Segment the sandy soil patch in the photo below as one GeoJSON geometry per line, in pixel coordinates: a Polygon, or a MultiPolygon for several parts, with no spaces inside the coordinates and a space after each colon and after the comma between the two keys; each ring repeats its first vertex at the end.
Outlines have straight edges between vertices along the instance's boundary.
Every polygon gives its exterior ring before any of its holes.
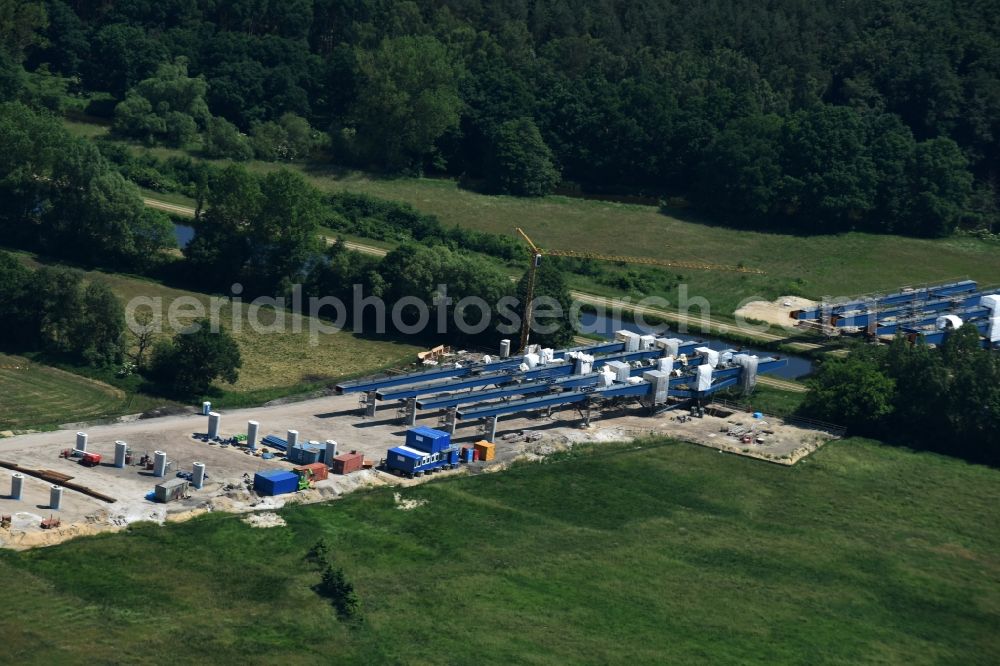
{"type": "Polygon", "coordinates": [[[795,310],[807,309],[816,306],[819,302],[795,296],[784,296],[772,301],[752,301],[736,311],[734,315],[747,319],[760,321],[790,329],[796,328],[796,320],[792,319],[790,313],[795,310]]]}
{"type": "Polygon", "coordinates": [[[282,527],[287,525],[286,521],[276,513],[266,512],[264,513],[255,513],[245,516],[242,521],[252,527],[259,528],[265,528],[282,527]]]}

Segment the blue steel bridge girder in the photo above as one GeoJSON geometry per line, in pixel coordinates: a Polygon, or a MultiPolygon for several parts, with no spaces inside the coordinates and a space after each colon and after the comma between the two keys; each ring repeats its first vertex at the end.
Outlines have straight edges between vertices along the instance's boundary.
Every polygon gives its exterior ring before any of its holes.
{"type": "Polygon", "coordinates": [[[535,379],[548,378],[570,375],[573,370],[573,363],[562,363],[557,365],[551,364],[523,372],[493,373],[485,373],[459,379],[423,384],[409,385],[377,391],[376,395],[378,399],[383,400],[401,399],[479,386],[486,386],[507,383],[519,378],[535,379]]]}
{"type": "MultiPolygon", "coordinates": [[[[895,333],[898,329],[916,329],[935,324],[941,313],[935,313],[921,317],[901,320],[894,322],[880,323],[876,329],[876,335],[886,335],[895,333]]],[[[954,311],[947,314],[953,314],[959,317],[965,322],[989,317],[990,310],[986,308],[973,308],[973,309],[954,311]]]]}
{"type": "Polygon", "coordinates": [[[437,409],[472,403],[483,402],[494,399],[501,399],[517,395],[525,395],[559,389],[577,388],[596,385],[600,373],[591,373],[587,375],[572,376],[551,381],[538,381],[526,382],[518,385],[483,391],[470,391],[418,400],[416,404],[417,408],[423,410],[437,409]]]}
{"type": "MultiPolygon", "coordinates": [[[[393,383],[397,388],[390,386],[377,391],[377,398],[381,400],[401,399],[471,387],[505,383],[517,378],[530,379],[565,376],[572,373],[575,364],[568,362],[558,364],[550,364],[525,371],[510,369],[505,372],[482,373],[470,376],[475,367],[461,369],[469,371],[460,377],[444,379],[440,381],[417,384],[398,382],[393,383]]],[[[593,364],[595,370],[612,361],[627,362],[662,358],[665,350],[656,349],[631,352],[622,352],[596,357],[593,364]]],[[[702,342],[687,342],[679,346],[678,354],[691,354],[702,342]]],[[[688,360],[689,364],[700,362],[695,356],[688,360]]]]}
{"type": "Polygon", "coordinates": [[[870,323],[906,314],[912,312],[913,316],[948,311],[955,313],[978,306],[981,299],[986,293],[976,292],[972,295],[951,297],[941,300],[913,303],[903,306],[886,309],[878,309],[871,311],[844,314],[835,316],[832,323],[838,327],[867,327],[870,323]]]}
{"type": "MultiPolygon", "coordinates": [[[[589,399],[628,396],[647,396],[652,389],[652,384],[644,382],[639,384],[620,384],[607,388],[591,390],[586,389],[506,402],[482,405],[457,411],[457,418],[464,419],[498,416],[506,414],[535,410],[556,405],[577,403],[589,399]]],[[[742,367],[731,367],[713,372],[713,385],[704,395],[739,383],[741,377],[742,367]]],[[[699,392],[681,391],[673,387],[685,385],[689,386],[696,385],[697,379],[694,374],[686,374],[680,377],[670,378],[668,394],[672,396],[677,395],[685,396],[690,393],[698,394],[699,392]]],[[[768,357],[758,362],[758,373],[766,373],[788,365],[786,359],[768,357]]]]}
{"type": "MultiPolygon", "coordinates": [[[[575,388],[596,385],[600,373],[595,372],[587,375],[573,376],[558,378],[552,381],[536,380],[521,383],[515,386],[503,387],[494,390],[484,391],[470,391],[457,395],[435,396],[417,401],[417,409],[436,409],[479,402],[484,402],[491,399],[510,397],[516,395],[524,395],[558,389],[575,388]]],[[[644,365],[630,370],[630,376],[639,376],[656,367],[644,365]]],[[[688,358],[688,367],[695,367],[703,363],[703,358],[699,356],[688,358]]]]}
{"type": "Polygon", "coordinates": [[[977,283],[971,280],[965,280],[957,282],[909,291],[890,294],[884,296],[865,299],[860,299],[830,306],[826,308],[821,307],[803,311],[797,316],[801,320],[812,320],[820,318],[824,314],[840,314],[857,310],[868,310],[873,304],[876,308],[883,309],[891,306],[932,300],[976,291],[977,283]]]}

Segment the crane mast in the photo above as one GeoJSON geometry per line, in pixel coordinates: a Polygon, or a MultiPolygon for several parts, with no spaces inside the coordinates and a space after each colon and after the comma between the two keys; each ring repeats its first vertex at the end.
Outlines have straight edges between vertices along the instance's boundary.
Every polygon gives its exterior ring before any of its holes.
{"type": "Polygon", "coordinates": [[[741,265],[735,266],[688,261],[660,260],[652,258],[605,254],[572,250],[543,250],[534,243],[524,230],[519,227],[514,229],[527,244],[530,252],[530,261],[527,273],[527,284],[519,350],[523,352],[529,343],[532,322],[534,293],[537,271],[541,263],[543,255],[598,260],[619,263],[647,265],[694,270],[702,270],[723,271],[762,275],[764,272],[758,269],[745,267],[741,265]]]}

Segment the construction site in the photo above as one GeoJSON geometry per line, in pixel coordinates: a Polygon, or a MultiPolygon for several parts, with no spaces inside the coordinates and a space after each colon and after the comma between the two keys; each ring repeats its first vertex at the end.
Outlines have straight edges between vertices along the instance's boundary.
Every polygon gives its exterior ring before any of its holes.
{"type": "Polygon", "coordinates": [[[906,288],[887,294],[874,294],[843,300],[825,299],[819,303],[811,303],[805,307],[789,310],[788,315],[802,328],[819,332],[827,336],[847,335],[864,337],[872,341],[888,342],[901,334],[913,342],[921,340],[931,345],[941,345],[950,333],[966,324],[974,325],[979,332],[984,349],[1000,348],[1000,287],[982,288],[973,280],[962,280],[948,283],[906,288]]]}
{"type": "Polygon", "coordinates": [[[338,384],[333,395],[309,400],[219,413],[207,403],[187,414],[19,436],[0,440],[0,546],[23,549],[56,543],[76,536],[121,529],[134,522],[182,520],[208,511],[253,512],[272,510],[291,502],[323,502],[364,486],[416,483],[440,475],[501,469],[515,460],[534,460],[582,442],[620,441],[655,435],[672,437],[775,463],[791,464],[842,432],[831,426],[740,411],[715,395],[726,388],[751,392],[758,376],[783,366],[784,359],[708,349],[698,342],[618,332],[614,341],[560,350],[527,347],[525,353],[511,356],[506,340],[497,356],[437,350],[421,359],[426,370],[394,373],[338,384]]]}

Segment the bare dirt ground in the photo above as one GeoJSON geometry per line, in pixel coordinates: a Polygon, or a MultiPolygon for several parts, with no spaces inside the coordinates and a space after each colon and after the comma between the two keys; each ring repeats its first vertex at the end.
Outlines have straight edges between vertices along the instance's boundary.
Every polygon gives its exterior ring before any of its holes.
{"type": "Polygon", "coordinates": [[[789,316],[792,311],[814,307],[819,302],[795,296],[784,296],[772,301],[752,301],[736,311],[735,315],[742,318],[766,322],[773,325],[794,329],[797,322],[789,316]]]}
{"type": "MultiPolygon", "coordinates": [[[[102,465],[86,468],[73,459],[59,458],[60,450],[73,447],[76,429],[23,435],[0,440],[0,461],[72,475],[74,482],[111,496],[118,501],[107,503],[67,488],[58,511],[49,508],[49,483],[26,475],[22,500],[9,499],[11,470],[0,469],[0,515],[11,515],[10,529],[0,529],[0,546],[21,549],[54,544],[76,536],[120,529],[135,521],[173,522],[211,511],[247,513],[281,508],[289,503],[329,501],[361,487],[391,484],[403,487],[421,483],[434,476],[501,470],[513,461],[537,459],[568,448],[579,442],[622,441],[650,434],[660,434],[788,465],[815,449],[823,440],[817,433],[775,423],[768,424],[774,435],[764,435],[764,444],[742,445],[722,431],[733,421],[751,421],[749,414],[725,418],[707,417],[680,423],[673,411],[649,418],[638,408],[607,411],[595,417],[590,428],[582,428],[580,414],[568,408],[549,416],[543,413],[500,420],[496,441],[497,459],[415,479],[403,479],[371,468],[345,476],[333,475],[306,491],[274,497],[259,497],[246,488],[243,477],[265,469],[289,469],[294,466],[283,459],[262,460],[238,448],[206,443],[192,436],[207,430],[206,416],[184,415],[88,427],[88,450],[102,454],[102,465]],[[167,478],[173,478],[176,471],[191,471],[194,461],[205,462],[208,479],[202,489],[190,489],[188,497],[165,505],[146,498],[160,480],[139,466],[112,467],[115,440],[127,441],[135,459],[161,449],[175,465],[167,478]],[[51,515],[62,520],[59,528],[42,531],[39,522],[51,515]],[[531,438],[516,434],[523,431],[534,433],[531,438]]],[[[374,419],[362,419],[355,394],[226,412],[222,414],[220,435],[245,434],[248,419],[260,422],[260,436],[276,434],[284,438],[287,429],[298,429],[300,441],[336,439],[340,452],[356,450],[378,464],[390,447],[400,445],[407,428],[399,422],[394,404],[382,406],[374,419]]],[[[478,423],[460,423],[453,440],[462,445],[483,439],[478,423]]],[[[418,424],[437,427],[437,415],[420,418],[418,424]]]]}

